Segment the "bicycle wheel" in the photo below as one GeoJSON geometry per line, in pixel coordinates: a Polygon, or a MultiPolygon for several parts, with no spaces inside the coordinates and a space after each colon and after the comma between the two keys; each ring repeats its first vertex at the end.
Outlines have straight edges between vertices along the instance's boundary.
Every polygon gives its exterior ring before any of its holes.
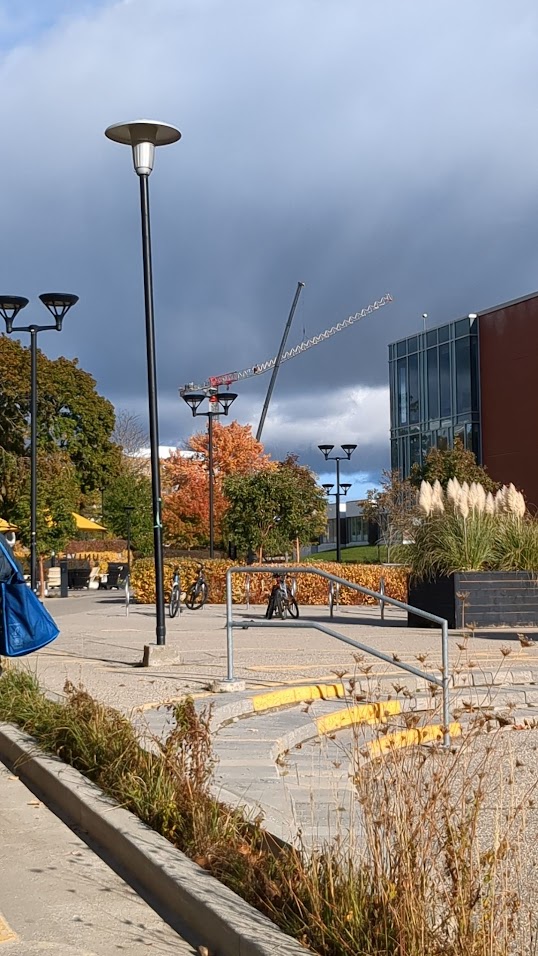
{"type": "Polygon", "coordinates": [[[202,608],[207,598],[207,585],[203,584],[193,584],[188,590],[185,602],[187,607],[191,610],[196,610],[202,608]]]}
{"type": "Polygon", "coordinates": [[[295,619],[299,618],[299,610],[298,605],[296,599],[292,596],[290,596],[287,603],[287,609],[291,617],[295,619]]]}
{"type": "Polygon", "coordinates": [[[174,618],[177,614],[179,609],[180,599],[179,588],[176,586],[174,586],[171,593],[169,605],[169,613],[171,618],[174,618]]]}

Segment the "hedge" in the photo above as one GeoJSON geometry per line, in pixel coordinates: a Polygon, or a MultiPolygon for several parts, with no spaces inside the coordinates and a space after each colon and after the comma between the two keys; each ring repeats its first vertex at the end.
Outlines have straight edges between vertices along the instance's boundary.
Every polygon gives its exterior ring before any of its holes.
{"type": "MultiPolygon", "coordinates": [[[[402,566],[362,565],[339,564],[335,562],[319,562],[310,566],[342,577],[375,591],[379,591],[380,577],[384,578],[386,595],[402,601],[407,601],[407,579],[408,569],[402,566]]],[[[209,590],[209,603],[225,604],[226,572],[235,562],[217,559],[202,561],[187,558],[183,559],[164,560],[165,601],[169,599],[175,566],[179,566],[182,591],[196,580],[199,563],[203,567],[209,590]]],[[[146,557],[133,563],[131,574],[131,581],[135,601],[145,604],[155,602],[155,574],[153,560],[146,557]]],[[[328,602],[328,581],[313,574],[302,573],[297,575],[297,601],[304,605],[322,605],[328,602]]],[[[250,604],[262,604],[266,602],[272,585],[271,575],[266,573],[250,573],[250,604]]],[[[376,603],[375,599],[342,587],[339,596],[339,604],[344,605],[369,605],[376,603]]],[[[234,603],[246,603],[245,573],[232,575],[232,595],[234,603]]]]}

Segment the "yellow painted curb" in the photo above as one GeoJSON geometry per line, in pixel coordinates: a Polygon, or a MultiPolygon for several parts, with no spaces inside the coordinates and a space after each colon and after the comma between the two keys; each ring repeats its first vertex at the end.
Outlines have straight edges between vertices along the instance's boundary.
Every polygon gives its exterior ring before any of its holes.
{"type": "Polygon", "coordinates": [[[257,713],[274,708],[280,707],[299,702],[328,699],[336,697],[342,698],[346,695],[342,683],[335,683],[331,684],[321,684],[287,687],[252,697],[253,711],[257,713]]]}
{"type": "Polygon", "coordinates": [[[13,931],[1,914],[0,915],[0,944],[16,941],[18,938],[17,934],[13,931]]]}
{"type": "MultiPolygon", "coordinates": [[[[414,746],[434,741],[441,741],[443,738],[443,729],[441,725],[436,724],[423,727],[404,730],[390,734],[378,740],[369,742],[367,746],[371,756],[375,757],[392,750],[402,748],[408,746],[414,746]]],[[[461,735],[461,725],[456,722],[450,723],[448,729],[451,737],[455,737],[461,735]]]]}
{"type": "Polygon", "coordinates": [[[395,700],[390,701],[352,706],[315,719],[315,723],[319,734],[324,735],[356,723],[373,723],[384,721],[386,717],[401,714],[401,706],[399,701],[395,700]]]}

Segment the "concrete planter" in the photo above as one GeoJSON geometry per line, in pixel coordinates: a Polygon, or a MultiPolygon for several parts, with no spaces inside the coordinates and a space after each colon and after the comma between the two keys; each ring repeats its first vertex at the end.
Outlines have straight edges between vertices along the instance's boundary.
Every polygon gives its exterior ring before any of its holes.
{"type": "MultiPolygon", "coordinates": [[[[496,572],[462,572],[428,581],[409,581],[408,604],[447,619],[450,629],[460,629],[471,624],[481,628],[494,626],[523,627],[538,626],[538,580],[527,572],[496,572]]],[[[408,627],[422,627],[433,626],[423,619],[408,612],[408,627]]]]}

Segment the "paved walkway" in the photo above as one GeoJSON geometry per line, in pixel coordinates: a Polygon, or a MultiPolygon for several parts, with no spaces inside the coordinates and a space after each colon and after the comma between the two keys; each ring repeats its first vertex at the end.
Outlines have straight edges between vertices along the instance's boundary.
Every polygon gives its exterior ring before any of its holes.
{"type": "MultiPolygon", "coordinates": [[[[67,599],[53,598],[46,603],[62,628],[59,640],[26,661],[48,689],[61,693],[66,679],[81,684],[96,697],[128,713],[143,732],[161,737],[169,725],[169,715],[162,705],[191,693],[200,707],[211,702],[217,714],[261,693],[302,684],[341,683],[344,674],[356,681],[355,693],[369,700],[399,696],[404,705],[424,708],[428,699],[421,688],[417,704],[415,679],[393,666],[356,653],[353,648],[312,629],[294,629],[284,624],[273,629],[235,629],[235,675],[248,683],[246,693],[212,695],[207,689],[214,680],[226,677],[225,608],[211,605],[167,621],[167,643],[180,646],[183,664],[141,668],[143,645],[154,641],[155,622],[154,607],[133,606],[127,617],[120,592],[76,592],[67,599]]],[[[279,712],[270,709],[244,721],[232,716],[219,728],[213,741],[218,762],[215,785],[225,800],[244,803],[254,812],[261,807],[268,828],[288,840],[300,829],[307,840],[322,839],[351,824],[349,807],[353,800],[352,753],[356,748],[355,730],[319,735],[312,721],[350,708],[350,699],[298,703],[279,712]]],[[[497,703],[513,702],[522,712],[533,718],[538,692],[530,682],[538,678],[538,644],[523,648],[515,631],[476,632],[465,640],[458,632],[449,636],[451,669],[458,681],[498,683],[497,703]]],[[[441,661],[440,632],[436,629],[408,629],[402,612],[387,609],[385,622],[381,622],[378,608],[340,608],[331,623],[327,607],[302,608],[302,616],[323,621],[344,634],[420,668],[438,673],[441,661]]],[[[234,617],[250,620],[263,617],[264,608],[235,606],[234,617]]],[[[477,703],[482,693],[470,685],[459,697],[477,703]]],[[[392,729],[405,728],[405,717],[394,717],[392,729]]],[[[367,742],[367,729],[361,739],[367,742]]]]}
{"type": "Polygon", "coordinates": [[[39,801],[16,777],[0,764],[0,821],[4,864],[0,869],[0,944],[14,943],[5,950],[20,956],[35,956],[49,952],[56,956],[110,956],[120,953],[138,956],[152,952],[161,956],[192,956],[196,951],[178,935],[73,832],[39,801]]]}

